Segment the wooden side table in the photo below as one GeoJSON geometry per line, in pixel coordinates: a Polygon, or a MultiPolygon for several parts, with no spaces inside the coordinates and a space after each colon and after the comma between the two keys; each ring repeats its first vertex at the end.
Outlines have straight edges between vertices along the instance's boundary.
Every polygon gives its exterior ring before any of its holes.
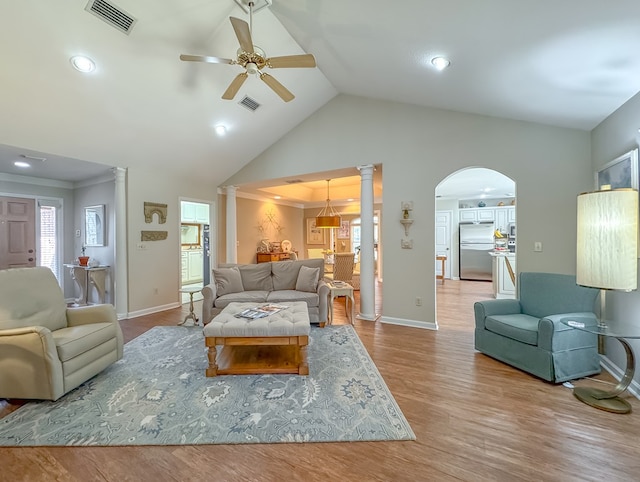
{"type": "Polygon", "coordinates": [[[333,302],[336,297],[345,296],[345,309],[347,318],[352,325],[355,317],[355,311],[354,288],[350,285],[346,283],[337,283],[333,281],[328,283],[329,289],[329,309],[328,324],[332,324],[333,320],[333,302]]]}
{"type": "Polygon", "coordinates": [[[202,291],[202,288],[196,287],[188,287],[180,289],[180,293],[188,293],[190,297],[189,312],[185,317],[183,321],[177,324],[187,326],[197,326],[199,321],[194,311],[193,296],[196,293],[202,291]],[[187,324],[187,320],[191,319],[193,324],[187,324]]]}
{"type": "Polygon", "coordinates": [[[438,281],[438,279],[442,280],[442,284],[446,283],[445,282],[445,261],[447,260],[447,256],[441,255],[437,256],[436,255],[436,260],[441,262],[441,275],[436,274],[436,278],[438,281]]]}

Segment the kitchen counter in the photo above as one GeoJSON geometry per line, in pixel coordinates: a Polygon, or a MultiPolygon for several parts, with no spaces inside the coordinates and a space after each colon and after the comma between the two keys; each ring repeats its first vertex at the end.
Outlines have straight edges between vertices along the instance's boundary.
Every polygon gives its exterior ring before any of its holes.
{"type": "Polygon", "coordinates": [[[516,299],[516,258],[514,252],[506,251],[494,251],[489,253],[492,258],[493,290],[494,297],[497,299],[509,298],[516,299]]]}

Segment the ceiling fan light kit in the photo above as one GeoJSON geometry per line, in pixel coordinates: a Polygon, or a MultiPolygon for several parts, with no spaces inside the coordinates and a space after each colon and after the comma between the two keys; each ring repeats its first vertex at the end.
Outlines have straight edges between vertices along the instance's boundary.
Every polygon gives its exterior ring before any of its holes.
{"type": "MultiPolygon", "coordinates": [[[[232,100],[242,86],[249,75],[256,75],[285,102],[292,101],[296,97],[278,81],[273,77],[261,71],[266,67],[273,68],[313,68],[317,66],[313,54],[304,54],[267,58],[264,51],[253,44],[252,33],[252,26],[245,21],[234,17],[229,17],[240,46],[236,53],[236,60],[209,56],[184,54],[180,55],[180,60],[187,61],[240,65],[246,70],[236,76],[222,96],[226,100],[232,100]]],[[[256,5],[261,4],[261,8],[272,5],[270,0],[255,1],[233,0],[249,14],[252,23],[252,14],[259,10],[256,5]]]]}

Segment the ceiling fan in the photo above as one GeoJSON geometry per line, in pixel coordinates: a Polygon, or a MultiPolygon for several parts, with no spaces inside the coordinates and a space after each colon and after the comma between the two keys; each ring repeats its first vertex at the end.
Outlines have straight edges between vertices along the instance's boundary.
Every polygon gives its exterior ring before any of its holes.
{"type": "Polygon", "coordinates": [[[317,66],[313,54],[292,55],[267,58],[263,50],[253,44],[252,35],[252,21],[254,2],[249,0],[250,24],[238,18],[230,17],[230,20],[240,45],[236,59],[230,59],[208,56],[183,54],[179,56],[182,61],[188,61],[237,65],[241,65],[246,71],[237,75],[223,94],[221,99],[232,100],[248,77],[249,74],[256,75],[287,103],[296,97],[272,76],[262,71],[265,67],[274,68],[312,68],[317,66]]]}

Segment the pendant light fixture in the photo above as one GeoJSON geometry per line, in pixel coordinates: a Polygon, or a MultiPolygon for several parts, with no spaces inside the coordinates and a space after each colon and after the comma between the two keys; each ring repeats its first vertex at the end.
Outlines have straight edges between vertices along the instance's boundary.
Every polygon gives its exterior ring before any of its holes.
{"type": "Polygon", "coordinates": [[[325,228],[329,229],[334,228],[339,228],[340,226],[341,218],[330,205],[329,186],[330,180],[328,178],[327,183],[327,197],[325,206],[316,217],[316,228],[325,228]]]}

